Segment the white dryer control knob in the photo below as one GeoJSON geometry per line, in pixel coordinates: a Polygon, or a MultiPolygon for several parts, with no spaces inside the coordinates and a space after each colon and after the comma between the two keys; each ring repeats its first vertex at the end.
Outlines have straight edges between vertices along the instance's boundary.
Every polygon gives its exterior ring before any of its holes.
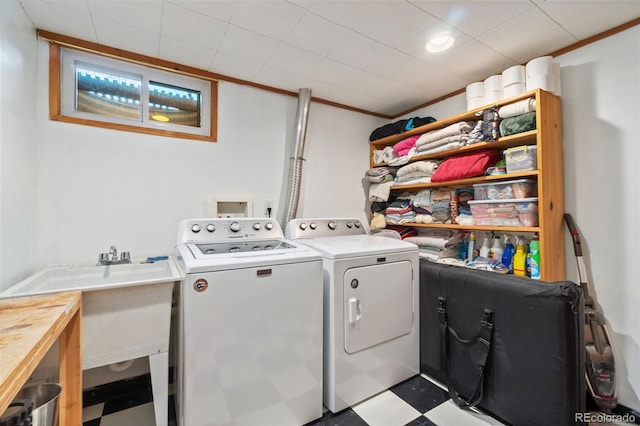
{"type": "Polygon", "coordinates": [[[337,225],[335,221],[330,221],[328,224],[329,229],[334,230],[336,229],[337,225]]]}
{"type": "Polygon", "coordinates": [[[306,223],[302,222],[304,223],[300,223],[299,225],[299,227],[301,230],[305,230],[307,227],[306,223]]]}
{"type": "Polygon", "coordinates": [[[198,224],[194,224],[193,226],[192,224],[191,231],[194,233],[199,233],[201,229],[201,228],[198,224]]]}
{"type": "Polygon", "coordinates": [[[265,227],[267,230],[271,230],[273,228],[273,224],[271,222],[267,222],[265,225],[265,227]]]}
{"type": "Polygon", "coordinates": [[[351,226],[353,226],[351,222],[347,222],[346,225],[348,229],[349,227],[349,229],[353,227],[351,226]]]}
{"type": "Polygon", "coordinates": [[[317,228],[317,224],[315,222],[311,222],[309,226],[312,230],[315,230],[317,228]]]}
{"type": "Polygon", "coordinates": [[[256,222],[256,223],[253,224],[253,229],[257,231],[258,230],[260,230],[261,226],[261,224],[256,222]]]}
{"type": "Polygon", "coordinates": [[[361,225],[359,221],[356,221],[354,224],[356,228],[360,228],[361,225]]]}
{"type": "Polygon", "coordinates": [[[233,222],[229,225],[229,229],[233,232],[238,232],[241,228],[240,224],[237,222],[233,222]]]}
{"type": "Polygon", "coordinates": [[[214,224],[207,224],[206,228],[208,232],[213,232],[215,231],[215,227],[214,224]]]}

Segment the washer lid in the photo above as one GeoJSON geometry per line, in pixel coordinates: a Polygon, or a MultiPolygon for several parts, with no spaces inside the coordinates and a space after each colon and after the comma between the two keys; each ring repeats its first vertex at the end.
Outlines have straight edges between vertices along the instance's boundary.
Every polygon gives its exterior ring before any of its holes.
{"type": "Polygon", "coordinates": [[[320,252],[326,258],[337,259],[382,254],[388,254],[392,253],[418,251],[417,245],[404,241],[386,237],[367,235],[354,235],[350,236],[322,237],[296,240],[294,241],[304,244],[320,252]]]}

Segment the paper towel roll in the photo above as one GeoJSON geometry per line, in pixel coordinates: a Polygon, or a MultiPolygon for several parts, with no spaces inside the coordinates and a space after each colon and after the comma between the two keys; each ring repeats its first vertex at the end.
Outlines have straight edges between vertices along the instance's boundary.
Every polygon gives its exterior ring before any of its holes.
{"type": "Polygon", "coordinates": [[[500,91],[502,91],[503,87],[502,80],[502,76],[503,75],[499,74],[497,75],[493,75],[484,80],[484,87],[485,97],[487,93],[487,92],[500,91]]]}
{"type": "Polygon", "coordinates": [[[527,78],[526,85],[527,91],[533,90],[539,88],[550,92],[554,92],[555,88],[555,81],[556,77],[554,73],[548,73],[546,74],[535,75],[527,78]]]}
{"type": "Polygon", "coordinates": [[[517,83],[511,84],[505,87],[504,88],[503,92],[505,100],[507,98],[517,96],[526,92],[526,85],[523,81],[522,83],[517,83]]]}
{"type": "Polygon", "coordinates": [[[511,85],[519,83],[524,84],[526,80],[525,67],[522,65],[518,65],[505,69],[502,73],[502,83],[504,88],[505,88],[511,85]]]}
{"type": "Polygon", "coordinates": [[[476,82],[471,84],[466,87],[466,96],[467,100],[472,99],[470,98],[483,97],[484,95],[484,82],[476,82]]]}
{"type": "Polygon", "coordinates": [[[497,102],[503,99],[504,97],[503,90],[496,90],[488,92],[485,91],[484,99],[484,103],[487,105],[497,102]]]}
{"type": "Polygon", "coordinates": [[[526,78],[528,79],[534,76],[548,74],[553,74],[553,56],[545,56],[537,58],[533,59],[526,64],[526,78]]]}
{"type": "Polygon", "coordinates": [[[468,111],[479,108],[485,105],[484,99],[484,95],[479,97],[475,97],[467,99],[467,111],[468,111]]]}

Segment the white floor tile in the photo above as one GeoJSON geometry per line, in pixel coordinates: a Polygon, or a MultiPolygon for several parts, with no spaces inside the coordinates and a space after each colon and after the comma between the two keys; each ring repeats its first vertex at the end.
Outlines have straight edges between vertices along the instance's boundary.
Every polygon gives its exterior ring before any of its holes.
{"type": "Polygon", "coordinates": [[[452,400],[448,400],[429,411],[424,415],[434,423],[441,425],[472,426],[502,425],[503,424],[487,415],[474,413],[467,410],[460,409],[452,400]]]}
{"type": "Polygon", "coordinates": [[[152,402],[104,416],[101,420],[100,426],[144,426],[155,425],[155,417],[153,404],[152,402]]]}
{"type": "Polygon", "coordinates": [[[98,404],[83,408],[82,413],[82,421],[85,422],[96,419],[102,416],[103,408],[105,403],[100,403],[98,404]]]}
{"type": "Polygon", "coordinates": [[[378,426],[403,425],[420,416],[422,414],[391,391],[385,391],[353,407],[353,410],[370,426],[378,426]]]}

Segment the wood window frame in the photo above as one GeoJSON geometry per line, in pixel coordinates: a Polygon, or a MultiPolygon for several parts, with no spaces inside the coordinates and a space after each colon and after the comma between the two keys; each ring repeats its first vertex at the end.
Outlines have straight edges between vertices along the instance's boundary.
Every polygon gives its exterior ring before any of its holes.
{"type": "Polygon", "coordinates": [[[97,127],[107,129],[175,138],[213,142],[217,141],[218,80],[209,73],[205,71],[158,59],[69,37],[38,30],[39,37],[49,41],[49,120],[97,127]],[[62,47],[74,49],[140,65],[191,77],[207,80],[211,83],[209,96],[210,108],[210,130],[208,135],[199,135],[176,131],[122,124],[63,115],[61,102],[62,98],[61,87],[61,55],[62,47]]]}

